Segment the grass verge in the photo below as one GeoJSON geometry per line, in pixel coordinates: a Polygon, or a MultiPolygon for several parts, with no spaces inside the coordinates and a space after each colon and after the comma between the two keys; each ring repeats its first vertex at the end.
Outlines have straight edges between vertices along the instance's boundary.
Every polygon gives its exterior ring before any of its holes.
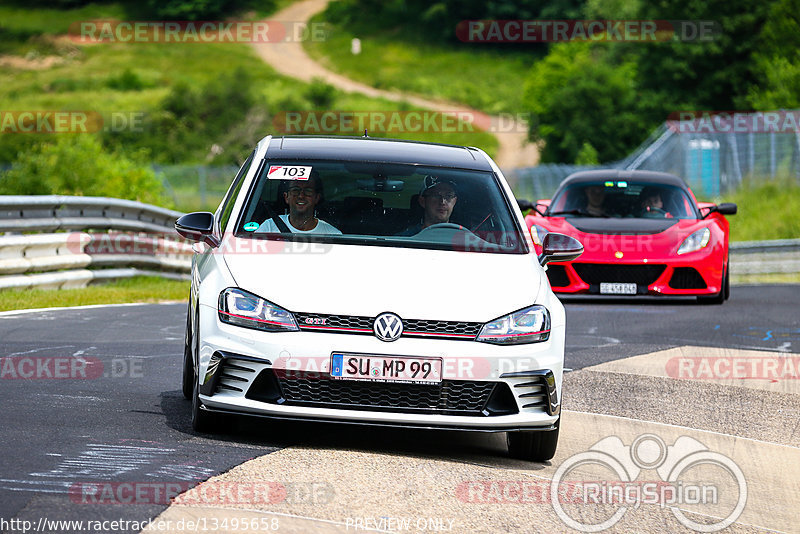
{"type": "Polygon", "coordinates": [[[23,309],[77,306],[101,304],[107,304],[185,300],[189,293],[190,282],[163,279],[159,277],[135,277],[76,289],[10,289],[0,291],[0,311],[23,309]]]}
{"type": "Polygon", "coordinates": [[[771,180],[748,180],[732,195],[721,201],[738,203],[738,214],[726,218],[730,223],[730,241],[753,241],[800,238],[800,182],[795,178],[784,177],[771,180]]]}
{"type": "MultiPolygon", "coordinates": [[[[310,55],[329,69],[366,84],[381,89],[410,92],[464,104],[488,113],[518,113],[522,108],[522,88],[529,69],[537,57],[529,52],[491,50],[476,44],[445,45],[419,41],[399,33],[366,28],[357,30],[331,24],[328,40],[321,42],[305,41],[304,46],[310,55]],[[351,53],[351,40],[357,37],[361,42],[361,52],[358,56],[351,53]]],[[[314,22],[326,22],[324,13],[313,18],[314,22]]]]}

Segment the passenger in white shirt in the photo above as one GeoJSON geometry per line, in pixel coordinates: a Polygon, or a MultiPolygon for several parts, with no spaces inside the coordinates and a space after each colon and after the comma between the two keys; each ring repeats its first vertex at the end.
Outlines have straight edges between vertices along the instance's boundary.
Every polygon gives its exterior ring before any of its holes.
{"type": "MultiPolygon", "coordinates": [[[[342,234],[342,232],[330,224],[316,217],[315,210],[322,197],[321,188],[321,181],[319,175],[316,171],[312,171],[308,181],[295,180],[291,182],[288,189],[284,194],[284,199],[289,207],[289,214],[279,215],[280,219],[284,221],[292,233],[305,234],[342,234]]],[[[260,225],[256,232],[275,233],[281,232],[271,217],[260,225]]]]}

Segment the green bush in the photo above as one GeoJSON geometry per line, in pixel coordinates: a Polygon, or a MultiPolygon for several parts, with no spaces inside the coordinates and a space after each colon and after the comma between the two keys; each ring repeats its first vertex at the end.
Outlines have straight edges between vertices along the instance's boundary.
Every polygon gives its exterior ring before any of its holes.
{"type": "Polygon", "coordinates": [[[28,153],[20,153],[10,170],[0,176],[0,194],[15,195],[38,195],[55,194],[93,196],[106,196],[158,204],[162,203],[162,185],[150,168],[117,153],[106,152],[96,136],[85,134],[63,134],[53,143],[44,143],[35,147],[28,153]]]}
{"type": "Polygon", "coordinates": [[[576,157],[575,162],[576,165],[599,165],[600,163],[597,150],[588,142],[584,142],[576,157]]]}
{"type": "Polygon", "coordinates": [[[327,83],[321,78],[315,77],[305,92],[305,98],[317,109],[330,109],[335,99],[336,89],[331,85],[327,83]]]}
{"type": "Polygon", "coordinates": [[[112,89],[122,91],[140,91],[148,87],[148,84],[143,81],[137,74],[127,67],[123,72],[116,76],[110,77],[106,82],[106,86],[112,89]]]}
{"type": "MultiPolygon", "coordinates": [[[[156,163],[165,164],[179,163],[199,159],[203,162],[214,156],[210,153],[213,144],[227,149],[226,141],[242,130],[242,125],[248,122],[248,116],[257,107],[253,89],[254,81],[244,69],[237,69],[229,78],[216,80],[199,89],[182,82],[175,83],[159,105],[159,109],[147,115],[143,121],[141,131],[107,132],[106,143],[118,150],[145,149],[156,163]]],[[[219,164],[227,161],[214,160],[219,164]]],[[[252,139],[248,139],[248,145],[252,144],[252,139]]]]}
{"type": "Polygon", "coordinates": [[[200,20],[212,18],[219,18],[230,14],[257,7],[262,10],[271,10],[275,4],[275,0],[231,0],[149,0],[147,5],[154,17],[178,20],[200,20]]]}

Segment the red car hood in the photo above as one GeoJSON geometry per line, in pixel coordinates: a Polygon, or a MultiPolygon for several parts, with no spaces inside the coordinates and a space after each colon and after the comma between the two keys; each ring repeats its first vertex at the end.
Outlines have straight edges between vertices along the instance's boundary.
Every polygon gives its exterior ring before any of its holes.
{"type": "Polygon", "coordinates": [[[709,226],[711,222],[706,220],[686,219],[632,219],[592,218],[547,218],[546,220],[538,219],[534,222],[552,232],[564,233],[578,239],[584,245],[584,253],[577,262],[584,263],[588,262],[629,261],[637,262],[675,256],[683,240],[698,229],[709,226]]]}

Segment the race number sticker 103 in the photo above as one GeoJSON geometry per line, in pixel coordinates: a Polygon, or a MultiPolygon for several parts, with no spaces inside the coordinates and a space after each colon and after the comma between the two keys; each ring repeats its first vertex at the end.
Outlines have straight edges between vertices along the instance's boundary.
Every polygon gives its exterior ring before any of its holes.
{"type": "Polygon", "coordinates": [[[269,167],[268,176],[269,179],[301,180],[307,180],[309,179],[312,168],[311,166],[288,166],[274,165],[269,167]]]}

